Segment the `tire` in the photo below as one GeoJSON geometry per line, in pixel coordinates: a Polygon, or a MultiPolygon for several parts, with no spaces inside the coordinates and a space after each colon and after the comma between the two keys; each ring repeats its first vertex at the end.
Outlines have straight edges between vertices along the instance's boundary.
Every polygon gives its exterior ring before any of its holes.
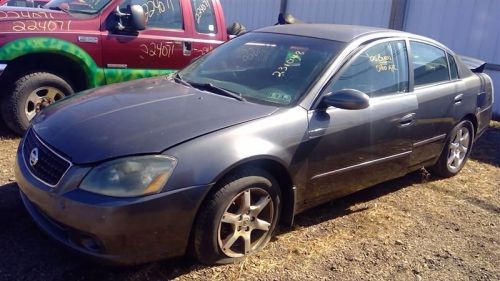
{"type": "Polygon", "coordinates": [[[453,128],[448,136],[443,150],[438,160],[434,166],[430,167],[431,172],[441,177],[452,177],[459,173],[464,166],[470,154],[473,145],[474,135],[474,125],[468,120],[462,121],[453,128]]]}
{"type": "Polygon", "coordinates": [[[209,195],[200,209],[199,214],[195,223],[191,246],[192,253],[200,263],[208,265],[233,263],[263,248],[269,241],[275,231],[281,209],[281,199],[280,189],[277,182],[270,174],[263,170],[255,168],[246,168],[231,174],[221,182],[216,190],[209,195]],[[246,199],[249,194],[251,211],[247,212],[248,206],[246,199]],[[258,203],[262,203],[263,208],[257,208],[258,203]],[[244,242],[250,240],[250,244],[244,242]]]}
{"type": "Polygon", "coordinates": [[[29,126],[30,121],[38,111],[42,109],[46,106],[63,98],[74,93],[73,88],[62,78],[53,74],[45,72],[37,72],[25,75],[16,80],[10,89],[3,98],[1,108],[1,114],[5,123],[11,130],[20,135],[24,133],[29,126]]]}

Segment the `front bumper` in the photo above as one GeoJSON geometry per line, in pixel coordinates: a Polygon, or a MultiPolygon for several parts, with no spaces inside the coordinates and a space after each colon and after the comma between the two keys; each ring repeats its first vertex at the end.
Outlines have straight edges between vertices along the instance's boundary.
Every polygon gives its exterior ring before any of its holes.
{"type": "MultiPolygon", "coordinates": [[[[20,190],[22,200],[27,210],[41,229],[55,239],[71,249],[84,254],[105,263],[122,265],[143,263],[169,257],[184,255],[188,244],[191,228],[198,209],[204,197],[210,186],[195,186],[148,196],[135,198],[115,198],[94,194],[74,188],[70,190],[64,187],[63,191],[54,191],[34,177],[27,169],[20,152],[18,152],[15,170],[16,177],[20,190]]],[[[77,186],[82,173],[77,171],[78,167],[73,166],[58,185],[67,186],[72,184],[77,186]]]]}

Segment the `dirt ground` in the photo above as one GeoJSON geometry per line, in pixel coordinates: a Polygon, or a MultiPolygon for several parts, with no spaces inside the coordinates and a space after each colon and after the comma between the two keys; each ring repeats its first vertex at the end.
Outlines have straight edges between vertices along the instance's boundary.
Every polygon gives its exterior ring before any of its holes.
{"type": "Polygon", "coordinates": [[[12,167],[19,139],[11,135],[0,125],[0,280],[170,280],[342,280],[500,280],[500,123],[492,122],[489,129],[476,145],[472,157],[459,175],[450,179],[439,179],[422,172],[412,173],[402,178],[378,185],[342,199],[333,201],[298,216],[293,229],[282,229],[264,251],[248,258],[241,263],[215,267],[204,267],[187,258],[182,258],[157,262],[146,265],[124,268],[113,268],[97,265],[67,251],[40,232],[25,211],[20,201],[12,167]]]}

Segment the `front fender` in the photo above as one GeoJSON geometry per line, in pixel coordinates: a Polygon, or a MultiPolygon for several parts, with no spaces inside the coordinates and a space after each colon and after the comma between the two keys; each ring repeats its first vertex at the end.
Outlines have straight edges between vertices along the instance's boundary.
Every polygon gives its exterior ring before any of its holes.
{"type": "Polygon", "coordinates": [[[46,37],[29,37],[12,41],[4,45],[0,49],[0,61],[11,61],[24,55],[40,53],[54,53],[66,56],[81,65],[86,75],[90,87],[100,86],[105,84],[105,80],[104,71],[100,68],[97,65],[90,55],[80,47],[70,42],[56,38],[46,37]]]}
{"type": "Polygon", "coordinates": [[[287,169],[293,180],[302,181],[298,178],[301,173],[296,172],[304,165],[304,161],[294,161],[295,152],[302,142],[307,130],[307,111],[299,107],[281,110],[269,116],[214,132],[183,143],[169,149],[163,153],[178,158],[178,164],[167,184],[166,190],[171,190],[202,183],[211,184],[215,183],[229,171],[250,161],[259,160],[271,160],[278,163],[287,169]]]}

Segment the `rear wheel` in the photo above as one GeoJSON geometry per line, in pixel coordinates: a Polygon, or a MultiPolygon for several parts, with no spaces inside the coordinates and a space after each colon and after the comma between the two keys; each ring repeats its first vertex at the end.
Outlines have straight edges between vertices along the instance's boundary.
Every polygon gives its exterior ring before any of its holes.
{"type": "Polygon", "coordinates": [[[234,262],[261,249],[268,243],[277,224],[280,208],[280,196],[279,187],[275,179],[263,170],[250,168],[232,174],[224,180],[219,189],[210,196],[200,211],[195,226],[192,249],[193,253],[200,262],[206,264],[222,264],[234,262]]]}
{"type": "Polygon", "coordinates": [[[437,163],[429,169],[434,173],[443,177],[450,177],[458,174],[465,164],[471,151],[474,137],[474,126],[470,121],[464,120],[455,126],[452,130],[448,138],[444,149],[437,163]]]}
{"type": "Polygon", "coordinates": [[[9,128],[18,134],[23,134],[28,127],[30,122],[38,112],[47,106],[62,99],[66,96],[73,94],[74,92],[71,86],[62,78],[53,74],[45,72],[37,72],[23,76],[15,81],[10,91],[3,98],[1,110],[2,117],[9,128]]]}

